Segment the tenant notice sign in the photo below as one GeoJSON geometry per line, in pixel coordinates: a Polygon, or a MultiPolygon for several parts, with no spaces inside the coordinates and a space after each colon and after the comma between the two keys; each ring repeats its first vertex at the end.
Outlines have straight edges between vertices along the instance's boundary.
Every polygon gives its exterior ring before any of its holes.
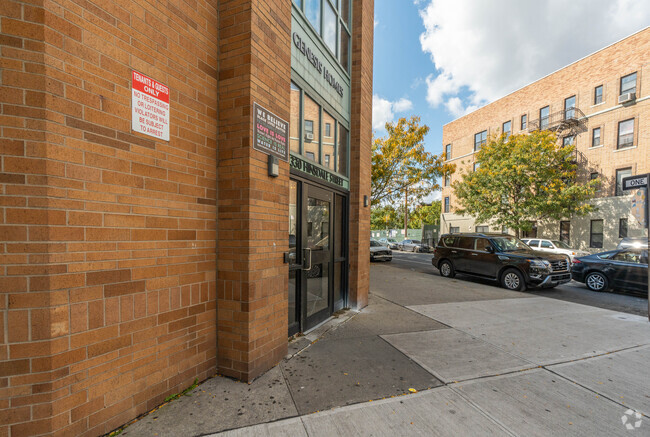
{"type": "Polygon", "coordinates": [[[169,98],[169,88],[161,83],[138,72],[132,71],[132,131],[146,134],[165,141],[169,141],[169,115],[170,111],[169,98]]]}
{"type": "Polygon", "coordinates": [[[289,126],[288,122],[278,117],[266,109],[254,102],[254,122],[253,145],[254,149],[277,157],[286,161],[289,160],[288,142],[289,126]]]}

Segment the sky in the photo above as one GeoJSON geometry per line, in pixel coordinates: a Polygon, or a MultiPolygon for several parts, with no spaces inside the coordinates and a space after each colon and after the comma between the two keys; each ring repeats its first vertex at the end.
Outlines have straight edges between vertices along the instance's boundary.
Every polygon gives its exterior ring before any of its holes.
{"type": "Polygon", "coordinates": [[[373,111],[373,132],[377,138],[385,135],[384,123],[417,114],[431,130],[425,138],[426,150],[436,154],[442,153],[442,128],[444,124],[502,97],[563,67],[642,29],[650,24],[650,0],[375,0],[373,111]]]}

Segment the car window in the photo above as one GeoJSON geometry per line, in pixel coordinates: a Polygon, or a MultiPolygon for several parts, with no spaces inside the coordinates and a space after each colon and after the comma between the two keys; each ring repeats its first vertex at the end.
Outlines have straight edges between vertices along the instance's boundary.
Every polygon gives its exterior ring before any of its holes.
{"type": "Polygon", "coordinates": [[[475,250],[480,251],[486,251],[486,247],[491,246],[488,239],[484,238],[476,238],[475,241],[475,250]]]}
{"type": "Polygon", "coordinates": [[[552,243],[557,247],[563,249],[569,249],[570,251],[571,247],[569,245],[562,241],[553,240],[552,243]]]}
{"type": "Polygon", "coordinates": [[[533,247],[538,247],[539,245],[539,240],[529,240],[528,245],[528,246],[533,247]]]}
{"type": "Polygon", "coordinates": [[[472,237],[463,237],[465,236],[461,237],[459,242],[458,245],[459,248],[464,249],[473,250],[474,248],[474,240],[476,240],[472,237]]]}
{"type": "Polygon", "coordinates": [[[370,246],[373,247],[383,246],[377,241],[371,240],[370,242],[370,246]]]}
{"type": "Polygon", "coordinates": [[[641,251],[626,250],[615,254],[612,258],[613,260],[632,263],[639,264],[641,263],[641,251]]]}
{"type": "Polygon", "coordinates": [[[648,251],[646,250],[644,250],[641,255],[641,261],[640,259],[641,264],[648,264],[648,251]]]}
{"type": "Polygon", "coordinates": [[[454,241],[455,241],[457,237],[451,236],[445,236],[447,237],[443,237],[441,240],[444,246],[449,247],[454,247],[454,241]]]}
{"type": "Polygon", "coordinates": [[[548,248],[552,249],[554,248],[553,244],[550,243],[552,242],[546,241],[541,241],[541,247],[544,248],[548,248]]]}
{"type": "Polygon", "coordinates": [[[412,240],[411,239],[412,243],[417,244],[421,244],[421,241],[419,240],[412,240]]]}
{"type": "Polygon", "coordinates": [[[528,247],[522,242],[516,238],[511,236],[503,236],[501,237],[495,237],[491,239],[494,246],[496,246],[497,250],[503,252],[521,250],[526,250],[528,247]]]}

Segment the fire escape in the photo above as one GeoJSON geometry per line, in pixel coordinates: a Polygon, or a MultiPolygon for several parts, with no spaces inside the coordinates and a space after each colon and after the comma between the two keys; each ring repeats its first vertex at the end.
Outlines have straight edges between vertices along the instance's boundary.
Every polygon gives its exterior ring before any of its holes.
{"type": "MultiPolygon", "coordinates": [[[[579,133],[588,132],[588,119],[580,109],[574,107],[568,109],[555,112],[550,114],[546,117],[530,121],[528,125],[528,132],[543,130],[553,131],[561,142],[567,139],[573,144],[575,144],[575,138],[579,133]]],[[[575,160],[580,169],[586,163],[586,159],[582,153],[575,148],[575,160]]]]}

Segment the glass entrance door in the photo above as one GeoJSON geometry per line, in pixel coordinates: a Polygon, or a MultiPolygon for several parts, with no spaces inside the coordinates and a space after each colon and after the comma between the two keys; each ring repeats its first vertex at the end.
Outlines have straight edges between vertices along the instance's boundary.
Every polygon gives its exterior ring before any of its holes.
{"type": "Polygon", "coordinates": [[[289,250],[287,257],[289,268],[288,295],[288,330],[289,335],[312,328],[327,318],[334,312],[344,307],[347,287],[347,199],[344,195],[338,194],[303,181],[291,179],[290,184],[289,211],[289,250]]]}
{"type": "Polygon", "coordinates": [[[302,232],[304,258],[303,262],[304,290],[302,294],[304,299],[305,329],[309,329],[327,318],[331,313],[331,292],[330,279],[331,251],[330,247],[331,241],[332,193],[308,184],[302,184],[305,189],[302,219],[303,223],[302,232]]]}

